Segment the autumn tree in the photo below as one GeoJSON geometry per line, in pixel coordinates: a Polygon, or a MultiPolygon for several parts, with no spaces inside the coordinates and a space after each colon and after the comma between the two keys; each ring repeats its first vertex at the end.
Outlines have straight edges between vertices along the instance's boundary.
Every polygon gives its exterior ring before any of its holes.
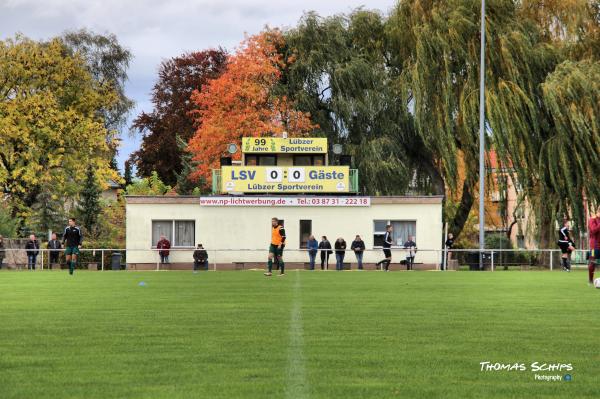
{"type": "Polygon", "coordinates": [[[99,182],[120,181],[120,177],[110,168],[111,148],[114,144],[114,138],[107,129],[100,110],[111,108],[119,96],[112,88],[101,84],[92,77],[83,58],[76,54],[70,55],[62,41],[56,38],[48,42],[36,42],[21,36],[0,42],[0,187],[7,200],[13,216],[27,217],[33,212],[32,207],[43,193],[50,194],[48,206],[53,206],[57,200],[62,206],[75,201],[81,189],[87,167],[91,164],[99,182]]]}
{"type": "Polygon", "coordinates": [[[132,128],[143,135],[141,146],[131,157],[137,168],[137,175],[142,176],[149,176],[154,170],[157,174],[166,184],[175,185],[183,167],[182,162],[183,150],[177,143],[176,136],[180,137],[187,143],[195,132],[194,120],[190,113],[196,106],[191,100],[191,96],[194,90],[200,90],[211,79],[217,78],[224,70],[227,58],[226,52],[222,49],[187,53],[165,61],[160,65],[158,80],[152,91],[152,101],[154,108],[151,113],[142,112],[133,122],[132,128]]]}
{"type": "Polygon", "coordinates": [[[287,131],[291,136],[302,135],[312,131],[318,126],[312,123],[308,113],[297,111],[285,95],[277,95],[274,90],[282,76],[283,70],[293,63],[293,57],[285,58],[280,50],[284,45],[283,35],[277,30],[267,30],[259,34],[246,38],[234,54],[230,57],[225,71],[221,76],[209,82],[199,91],[194,92],[192,99],[197,108],[193,113],[199,127],[189,143],[189,150],[198,166],[192,174],[192,179],[202,179],[209,184],[211,180],[211,168],[218,168],[219,156],[226,155],[226,143],[240,143],[243,136],[257,136],[275,134],[287,131]]]}

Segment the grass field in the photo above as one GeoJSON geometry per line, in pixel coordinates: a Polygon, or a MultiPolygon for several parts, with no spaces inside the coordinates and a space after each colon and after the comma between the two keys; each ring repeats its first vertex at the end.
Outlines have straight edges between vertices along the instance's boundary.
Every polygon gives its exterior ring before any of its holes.
{"type": "Polygon", "coordinates": [[[535,272],[414,272],[410,273],[290,271],[284,278],[265,278],[258,271],[198,273],[180,272],[79,272],[71,279],[66,272],[0,272],[0,398],[416,398],[477,398],[598,397],[600,358],[598,350],[600,291],[587,286],[585,273],[535,272]],[[572,382],[535,381],[534,375],[564,375],[568,372],[531,372],[530,363],[571,363],[572,382]],[[480,371],[482,361],[525,364],[528,371],[480,371]]]}

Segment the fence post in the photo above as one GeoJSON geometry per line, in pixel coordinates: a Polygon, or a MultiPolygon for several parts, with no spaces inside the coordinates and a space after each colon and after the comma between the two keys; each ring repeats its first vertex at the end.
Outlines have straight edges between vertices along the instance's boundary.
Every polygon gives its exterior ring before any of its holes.
{"type": "Polygon", "coordinates": [[[215,271],[216,273],[217,267],[217,258],[216,260],[217,254],[217,250],[214,250],[213,267],[213,271],[215,271]]]}
{"type": "Polygon", "coordinates": [[[42,249],[40,249],[41,255],[41,269],[43,272],[44,256],[44,250],[42,249]]]}
{"type": "Polygon", "coordinates": [[[551,250],[549,251],[550,261],[550,269],[552,272],[553,268],[553,251],[551,250]]]}
{"type": "Polygon", "coordinates": [[[101,271],[104,271],[104,251],[105,250],[101,249],[101,271]]]}
{"type": "Polygon", "coordinates": [[[491,270],[493,273],[494,269],[494,252],[492,249],[491,254],[491,270]]]}

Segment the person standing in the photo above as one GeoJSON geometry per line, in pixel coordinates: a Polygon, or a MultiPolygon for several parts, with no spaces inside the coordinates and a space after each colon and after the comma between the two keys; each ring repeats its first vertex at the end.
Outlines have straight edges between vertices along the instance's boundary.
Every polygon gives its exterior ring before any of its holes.
{"type": "Polygon", "coordinates": [[[196,249],[193,254],[194,262],[194,272],[198,272],[197,271],[202,265],[202,269],[207,271],[208,269],[208,255],[206,250],[204,249],[202,244],[198,244],[196,249]]]}
{"type": "Polygon", "coordinates": [[[61,242],[57,238],[56,232],[51,234],[51,240],[47,242],[47,247],[49,251],[49,269],[52,270],[54,264],[59,264],[59,259],[60,251],[62,248],[61,242]]]}
{"type": "Polygon", "coordinates": [[[307,246],[309,258],[310,270],[314,270],[315,266],[315,260],[318,250],[318,243],[314,236],[314,235],[311,234],[307,242],[307,246]]]}
{"type": "Polygon", "coordinates": [[[571,272],[570,257],[571,254],[574,249],[574,244],[570,237],[569,230],[569,220],[564,218],[563,225],[558,233],[558,240],[557,244],[561,250],[561,255],[563,271],[571,272]]]}
{"type": "Polygon", "coordinates": [[[343,264],[345,255],[345,251],[347,246],[345,240],[341,237],[336,240],[336,241],[334,245],[336,254],[336,270],[338,271],[342,271],[343,269],[343,264]]]}
{"type": "Polygon", "coordinates": [[[409,235],[407,240],[403,245],[404,248],[408,250],[406,256],[406,260],[407,270],[413,270],[414,261],[417,250],[416,246],[416,242],[414,240],[413,236],[409,235]]]}
{"type": "Polygon", "coordinates": [[[321,270],[324,270],[326,265],[328,270],[328,261],[329,257],[332,253],[331,249],[331,245],[326,236],[322,236],[322,240],[319,244],[318,249],[320,250],[321,266],[321,270]]]}
{"type": "Polygon", "coordinates": [[[588,266],[589,284],[593,286],[594,274],[597,263],[597,260],[600,259],[600,204],[596,211],[595,218],[593,215],[590,219],[588,223],[588,232],[590,248],[590,252],[588,255],[588,266]]]}
{"type": "Polygon", "coordinates": [[[76,226],[76,222],[75,218],[69,218],[68,225],[65,229],[63,235],[63,244],[65,248],[65,254],[66,262],[69,267],[69,274],[73,276],[77,260],[83,241],[83,236],[80,227],[76,226]]]}
{"type": "Polygon", "coordinates": [[[171,245],[170,241],[163,235],[161,235],[156,247],[159,251],[160,261],[162,263],[169,263],[169,257],[171,245]]]}
{"type": "Polygon", "coordinates": [[[28,242],[27,242],[25,247],[28,259],[28,270],[35,270],[36,264],[36,260],[39,253],[39,242],[36,238],[34,234],[31,234],[28,242]]]}
{"type": "Polygon", "coordinates": [[[364,241],[361,239],[360,235],[356,235],[355,239],[354,240],[351,245],[351,250],[353,250],[355,254],[357,260],[358,266],[358,270],[363,270],[363,258],[365,247],[364,241]]]}
{"type": "Polygon", "coordinates": [[[451,250],[454,244],[454,238],[452,233],[448,233],[447,239],[445,242],[445,255],[444,253],[445,259],[445,263],[443,260],[442,263],[442,271],[444,267],[447,269],[449,260],[451,260],[452,256],[452,254],[451,250]]]}
{"type": "Polygon", "coordinates": [[[0,235],[0,269],[2,269],[3,263],[5,256],[6,252],[4,240],[2,235],[0,235]]]}
{"type": "Polygon", "coordinates": [[[279,224],[279,218],[273,217],[271,221],[271,243],[269,247],[268,262],[267,261],[268,271],[263,275],[268,276],[272,276],[273,260],[275,257],[278,263],[280,272],[278,276],[283,276],[285,267],[283,259],[283,247],[286,239],[284,227],[279,224]]]}
{"type": "Polygon", "coordinates": [[[392,225],[387,225],[385,235],[384,234],[383,250],[385,258],[382,260],[376,263],[376,267],[377,266],[383,265],[385,272],[389,271],[389,266],[391,262],[392,258],[391,249],[390,249],[393,243],[392,233],[393,229],[392,225]]]}

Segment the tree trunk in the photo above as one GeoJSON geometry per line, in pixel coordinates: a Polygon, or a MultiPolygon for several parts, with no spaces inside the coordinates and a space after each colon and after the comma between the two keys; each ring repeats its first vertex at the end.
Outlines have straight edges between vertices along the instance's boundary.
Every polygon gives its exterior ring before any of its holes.
{"type": "Polygon", "coordinates": [[[475,182],[471,179],[466,179],[463,184],[462,196],[460,204],[456,212],[454,219],[451,224],[449,231],[453,233],[457,240],[467,220],[475,199],[472,192],[475,182]]]}

